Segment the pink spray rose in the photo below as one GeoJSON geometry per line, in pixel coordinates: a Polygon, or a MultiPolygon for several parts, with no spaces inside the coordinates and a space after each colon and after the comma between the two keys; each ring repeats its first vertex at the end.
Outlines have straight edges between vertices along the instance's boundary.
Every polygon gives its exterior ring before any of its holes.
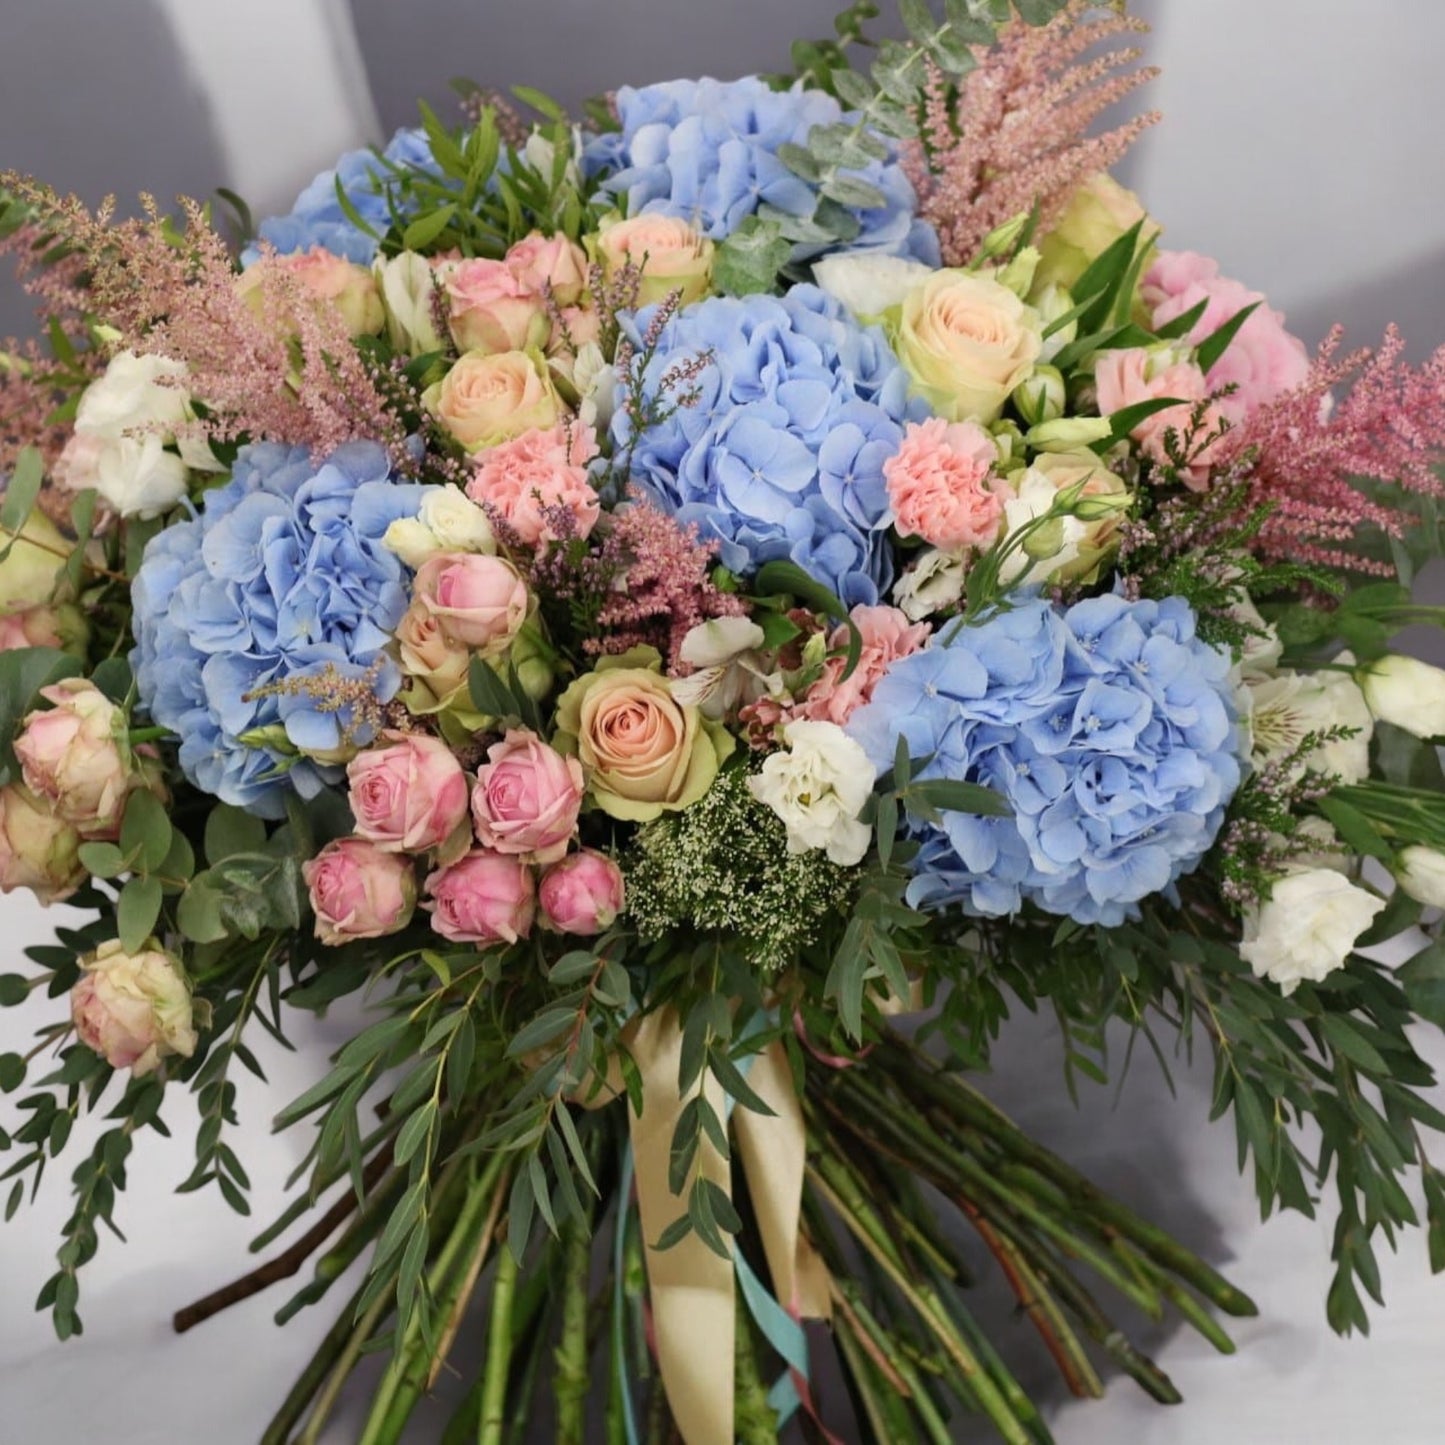
{"type": "Polygon", "coordinates": [[[390,732],[383,734],[384,744],[359,753],[348,765],[347,774],[357,834],[385,851],[418,853],[441,846],[466,819],[468,786],[466,776],[455,756],[444,743],[431,736],[390,732]]]}
{"type": "Polygon", "coordinates": [[[1005,485],[990,472],[998,457],[996,445],[984,429],[972,421],[950,423],[938,416],[919,423],[908,423],[900,449],[883,467],[898,533],[918,537],[950,552],[969,547],[986,548],[996,539],[1003,512],[1005,485]]]}
{"type": "Polygon", "coordinates": [[[399,931],[410,921],[416,901],[415,877],[410,860],[359,837],[350,837],[329,842],[316,857],[303,864],[302,871],[315,917],[315,936],[326,945],[339,946],[352,940],[385,936],[399,931]]]}
{"type": "MultiPolygon", "coordinates": [[[[369,269],[346,260],[317,245],[305,251],[269,257],[265,265],[292,276],[317,301],[335,309],[352,335],[377,334],[385,326],[385,312],[376,280],[369,269]]],[[[237,283],[240,293],[259,314],[264,304],[262,298],[263,268],[242,274],[237,283]]]]}
{"type": "Polygon", "coordinates": [[[68,643],[84,636],[85,625],[83,617],[73,608],[63,604],[59,606],[38,605],[0,615],[0,652],[32,647],[64,648],[68,643]]]}
{"type": "Polygon", "coordinates": [[[576,306],[586,288],[588,265],[583,249],[564,235],[546,236],[535,232],[512,245],[504,262],[522,284],[539,297],[549,291],[559,308],[576,306]]]}
{"type": "Polygon", "coordinates": [[[82,976],[71,991],[71,1015],[80,1041],[117,1069],[129,1069],[135,1078],[151,1073],[167,1056],[191,1057],[198,1043],[189,988],[178,960],[155,946],[128,955],[118,940],[110,940],[81,962],[82,976]]]}
{"type": "Polygon", "coordinates": [[[441,269],[448,306],[448,325],[458,350],[502,353],[544,346],[552,329],[541,292],[520,276],[507,260],[477,258],[452,263],[441,269]]]}
{"type": "Polygon", "coordinates": [[[478,840],[485,846],[536,864],[553,863],[564,855],[576,828],[585,789],[584,773],[576,757],[564,757],[531,732],[514,729],[488,750],[488,762],[479,768],[472,796],[472,814],[478,840]]]}
{"type": "MultiPolygon", "coordinates": [[[[891,663],[920,649],[932,632],[927,622],[910,623],[906,615],[896,607],[859,605],[850,610],[850,618],[862,636],[862,648],[856,667],[845,681],[846,657],[831,656],[824,665],[823,675],[811,685],[800,705],[789,712],[786,719],[803,718],[843,725],[857,708],[870,701],[873,691],[891,663]]],[[[848,647],[849,628],[839,627],[828,640],[834,650],[848,647]]]]}
{"type": "Polygon", "coordinates": [[[609,926],[621,910],[624,897],[624,883],[621,871],[613,860],[596,851],[584,849],[562,860],[544,874],[539,890],[544,925],[562,933],[592,937],[609,926]]]}
{"type": "Polygon", "coordinates": [[[449,866],[436,871],[427,878],[424,889],[430,900],[422,905],[431,913],[433,930],[453,942],[492,943],[503,942],[512,943],[529,934],[535,914],[535,886],[531,870],[517,858],[477,848],[449,866]]]}
{"type": "Polygon", "coordinates": [[[77,854],[81,839],[73,825],[56,816],[46,802],[16,783],[0,788],[0,893],[23,887],[31,890],[43,905],[69,898],[88,875],[77,854]]]}
{"type": "Polygon", "coordinates": [[[1144,277],[1142,294],[1157,329],[1206,301],[1205,311],[1188,334],[1188,341],[1196,346],[1243,309],[1259,303],[1207,375],[1208,389],[1214,392],[1232,384],[1238,389],[1218,402],[1219,410],[1236,426],[1257,409],[1304,382],[1310,370],[1310,357],[1303,343],[1286,330],[1284,315],[1266,305],[1264,296],[1219,273],[1218,262],[1194,252],[1165,252],[1159,254],[1144,277]]]}
{"type": "Polygon", "coordinates": [[[49,803],[59,817],[73,824],[85,839],[117,837],[127,797],[137,777],[133,774],[119,740],[126,724],[122,711],[88,680],[71,678],[41,689],[40,696],[54,705],[48,710],[29,713],[14,746],[26,786],[49,803]]]}
{"type": "Polygon", "coordinates": [[[414,597],[439,623],[443,634],[454,642],[479,650],[486,656],[500,655],[513,640],[527,617],[529,602],[526,586],[516,568],[500,557],[474,554],[438,554],[424,563],[415,577],[414,597]]]}
{"type": "Polygon", "coordinates": [[[1182,448],[1188,440],[1189,463],[1182,469],[1180,479],[1193,490],[1202,490],[1208,483],[1210,468],[1218,454],[1218,439],[1203,447],[1201,443],[1218,432],[1222,413],[1212,402],[1206,410],[1199,429],[1189,441],[1195,404],[1207,398],[1211,388],[1197,365],[1191,361],[1174,359],[1171,353],[1135,348],[1122,350],[1107,350],[1099,354],[1095,377],[1100,414],[1108,418],[1112,413],[1148,400],[1178,398],[1182,404],[1153,413],[1135,426],[1130,434],[1146,455],[1161,465],[1169,461],[1165,435],[1173,428],[1182,448]]]}
{"type": "Polygon", "coordinates": [[[488,450],[478,457],[466,492],[471,499],[486,506],[508,524],[530,546],[559,539],[554,513],[560,508],[571,517],[577,537],[586,537],[596,524],[601,510],[599,498],[588,480],[586,466],[597,453],[596,438],[589,427],[560,425],[547,430],[534,430],[488,450]]]}

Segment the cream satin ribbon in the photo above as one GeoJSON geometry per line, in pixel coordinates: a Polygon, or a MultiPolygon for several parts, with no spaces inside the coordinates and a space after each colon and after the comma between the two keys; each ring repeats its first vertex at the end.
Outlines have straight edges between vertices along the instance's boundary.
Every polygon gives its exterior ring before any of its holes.
{"type": "MultiPolygon", "coordinates": [[[[641,1075],[643,1108],[640,1115],[629,1106],[629,1120],[659,1370],[673,1417],[687,1445],[734,1445],[734,1345],[736,1326],[736,1285],[733,1262],[714,1253],[694,1232],[666,1252],[651,1247],[681,1212],[682,1203],[668,1185],[673,1130],[688,1099],[679,1095],[678,1080],[682,1035],[676,1013],[668,1008],[637,1019],[623,1037],[641,1075]]],[[[806,1152],[804,1120],[782,1044],[775,1042],[752,1061],[748,1082],[775,1113],[770,1117],[737,1107],[732,1119],[775,1291],[783,1306],[800,1317],[829,1318],[828,1276],[823,1261],[801,1233],[801,1202],[806,1152]]],[[[704,1135],[698,1145],[696,1172],[730,1193],[730,1165],[704,1135]]],[[[720,1118],[725,1116],[725,1096],[710,1072],[705,1071],[692,1096],[701,1090],[720,1118]]],[[[613,1069],[606,1085],[585,1102],[597,1108],[621,1093],[620,1069],[613,1069]]]]}

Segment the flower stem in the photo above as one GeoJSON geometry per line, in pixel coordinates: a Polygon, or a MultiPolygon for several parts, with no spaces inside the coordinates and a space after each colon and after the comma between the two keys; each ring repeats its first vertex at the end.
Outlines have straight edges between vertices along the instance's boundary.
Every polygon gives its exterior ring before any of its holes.
{"type": "Polygon", "coordinates": [[[506,1392],[513,1339],[512,1307],[518,1272],[518,1262],[511,1248],[505,1246],[499,1253],[492,1301],[478,1439],[478,1445],[501,1445],[506,1413],[506,1392]]]}
{"type": "Polygon", "coordinates": [[[583,1445],[586,1423],[589,1379],[588,1296],[590,1253],[590,1231],[587,1220],[573,1219],[564,1226],[561,1249],[562,1290],[563,1294],[561,1337],[555,1353],[554,1389],[556,1401],[556,1421],[555,1438],[558,1445],[583,1445]]]}

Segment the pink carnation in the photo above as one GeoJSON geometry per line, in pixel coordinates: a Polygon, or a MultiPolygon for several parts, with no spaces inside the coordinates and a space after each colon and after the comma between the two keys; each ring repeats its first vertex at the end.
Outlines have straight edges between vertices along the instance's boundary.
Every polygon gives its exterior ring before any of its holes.
{"type": "Polygon", "coordinates": [[[997,448],[987,432],[973,422],[950,423],[937,417],[908,425],[899,451],[885,463],[883,469],[897,529],[903,536],[916,536],[933,545],[948,550],[988,546],[995,540],[1003,515],[1003,488],[990,485],[991,469],[997,459],[997,448]]]}
{"type": "Polygon", "coordinates": [[[532,430],[479,454],[466,494],[500,518],[529,546],[559,540],[552,515],[561,508],[575,519],[575,536],[586,537],[596,524],[601,510],[599,498],[588,480],[586,466],[597,453],[596,438],[589,428],[559,425],[548,430],[532,430]]]}
{"type": "MultiPolygon", "coordinates": [[[[927,623],[910,624],[905,614],[895,607],[858,605],[849,615],[862,637],[862,649],[855,669],[845,680],[846,656],[829,657],[822,676],[811,685],[800,704],[791,710],[786,720],[801,718],[845,724],[855,710],[872,699],[874,688],[893,662],[922,648],[932,631],[927,623]]],[[[841,626],[828,638],[831,649],[847,649],[850,630],[841,626]]]]}
{"type": "Polygon", "coordinates": [[[1189,463],[1180,470],[1180,479],[1194,491],[1207,487],[1211,468],[1218,459],[1218,438],[1202,447],[1200,441],[1219,432],[1220,415],[1214,403],[1208,407],[1200,430],[1192,431],[1194,405],[1206,400],[1211,390],[1201,369],[1192,361],[1180,361],[1159,365],[1161,357],[1142,348],[1101,352],[1095,376],[1100,415],[1107,417],[1120,410],[1153,399],[1178,398],[1182,404],[1157,411],[1137,424],[1130,434],[1147,457],[1162,465],[1170,462],[1165,436],[1173,428],[1180,447],[1188,447],[1189,463]]]}
{"type": "Polygon", "coordinates": [[[1303,343],[1287,331],[1283,314],[1267,306],[1264,295],[1220,274],[1217,262],[1196,252],[1161,252],[1144,278],[1142,297],[1152,313],[1152,325],[1158,329],[1206,301],[1205,310],[1186,338],[1196,346],[1248,306],[1259,303],[1207,375],[1208,389],[1215,392],[1232,385],[1238,389],[1218,401],[1220,412],[1236,426],[1257,409],[1303,384],[1310,372],[1310,358],[1303,343]]]}

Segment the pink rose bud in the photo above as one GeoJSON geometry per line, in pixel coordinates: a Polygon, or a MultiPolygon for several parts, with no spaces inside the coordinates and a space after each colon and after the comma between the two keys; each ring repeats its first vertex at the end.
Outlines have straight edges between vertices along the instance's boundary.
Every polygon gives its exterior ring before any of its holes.
{"type": "Polygon", "coordinates": [[[448,306],[448,326],[458,350],[503,353],[545,345],[552,327],[541,292],[524,281],[504,260],[479,258],[455,262],[441,269],[448,306]]]}
{"type": "Polygon", "coordinates": [[[415,577],[415,597],[437,619],[445,636],[490,656],[500,655],[515,637],[527,617],[529,602],[526,586],[516,568],[499,557],[474,554],[441,554],[426,561],[415,577]]]}
{"type": "Polygon", "coordinates": [[[624,899],[624,883],[621,871],[613,860],[596,851],[585,849],[568,857],[548,870],[542,878],[539,894],[545,925],[565,934],[592,936],[608,928],[621,910],[624,899]]]}
{"type": "Polygon", "coordinates": [[[26,786],[49,803],[60,818],[73,824],[85,839],[117,837],[129,789],[140,778],[130,768],[120,740],[125,728],[124,713],[88,680],[72,678],[41,689],[40,696],[54,705],[50,710],[29,713],[14,744],[26,786]]]}
{"type": "Polygon", "coordinates": [[[549,291],[558,307],[576,306],[586,287],[588,266],[587,255],[580,246],[562,234],[548,237],[535,232],[512,245],[504,263],[523,285],[539,296],[549,291]]]}
{"type": "Polygon", "coordinates": [[[72,1017],[79,1039],[116,1069],[128,1068],[136,1078],[149,1073],[167,1056],[191,1057],[197,1045],[189,986],[178,960],[155,946],[130,955],[113,939],[81,962],[82,976],[71,992],[72,1017]]]}
{"type": "Polygon", "coordinates": [[[472,814],[478,840],[488,848],[537,864],[553,863],[564,856],[576,828],[585,789],[584,773],[577,759],[563,756],[530,731],[514,730],[488,750],[489,762],[480,767],[472,797],[472,814]]]}
{"type": "Polygon", "coordinates": [[[455,863],[433,873],[425,882],[425,891],[431,901],[422,904],[432,915],[432,926],[437,933],[454,942],[490,944],[500,942],[513,943],[529,934],[535,914],[535,886],[530,869],[516,858],[478,848],[455,863]]]}
{"type": "Polygon", "coordinates": [[[76,630],[66,612],[54,606],[42,605],[4,614],[0,619],[0,652],[33,647],[64,648],[76,630]]]}
{"type": "Polygon", "coordinates": [[[455,756],[445,744],[432,736],[390,732],[383,734],[383,744],[359,753],[346,768],[357,835],[387,852],[422,852],[441,846],[467,818],[468,780],[455,756]]]}
{"type": "Polygon", "coordinates": [[[416,900],[415,876],[410,860],[356,836],[329,842],[316,857],[303,864],[302,871],[316,920],[315,935],[325,944],[335,946],[357,939],[381,937],[400,931],[411,920],[416,900]]]}
{"type": "Polygon", "coordinates": [[[81,839],[74,826],[56,816],[47,803],[19,784],[0,787],[0,892],[9,892],[19,887],[29,888],[43,905],[64,900],[74,893],[88,875],[77,857],[81,839]]]}
{"type": "Polygon", "coordinates": [[[374,334],[381,331],[385,323],[385,311],[376,281],[370,270],[316,246],[307,251],[274,257],[273,265],[291,274],[316,300],[334,307],[352,335],[374,334]]]}

